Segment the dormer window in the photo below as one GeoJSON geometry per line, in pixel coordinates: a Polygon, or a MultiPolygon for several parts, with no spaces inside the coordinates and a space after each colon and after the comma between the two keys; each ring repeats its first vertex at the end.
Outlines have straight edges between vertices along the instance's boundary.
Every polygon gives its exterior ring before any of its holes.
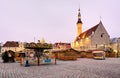
{"type": "Polygon", "coordinates": [[[103,37],[104,33],[102,33],[101,35],[101,39],[103,37]]]}

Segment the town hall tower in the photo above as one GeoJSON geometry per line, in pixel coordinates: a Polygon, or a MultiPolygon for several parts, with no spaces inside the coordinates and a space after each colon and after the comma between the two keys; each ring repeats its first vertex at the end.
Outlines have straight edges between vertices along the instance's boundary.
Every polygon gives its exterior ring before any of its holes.
{"type": "Polygon", "coordinates": [[[79,36],[82,32],[82,23],[81,19],[80,8],[78,11],[78,15],[77,28],[77,36],[79,36]]]}

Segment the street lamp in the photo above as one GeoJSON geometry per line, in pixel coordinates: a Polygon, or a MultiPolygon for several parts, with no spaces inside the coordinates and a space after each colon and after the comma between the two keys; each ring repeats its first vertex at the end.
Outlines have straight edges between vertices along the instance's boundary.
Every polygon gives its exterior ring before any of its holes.
{"type": "Polygon", "coordinates": [[[1,44],[3,43],[0,43],[0,54],[1,52],[2,45],[1,47],[1,44]]]}
{"type": "Polygon", "coordinates": [[[119,57],[119,37],[117,40],[117,57],[119,57]]]}
{"type": "Polygon", "coordinates": [[[26,53],[26,60],[25,67],[29,67],[30,65],[28,61],[28,50],[26,53]]]}

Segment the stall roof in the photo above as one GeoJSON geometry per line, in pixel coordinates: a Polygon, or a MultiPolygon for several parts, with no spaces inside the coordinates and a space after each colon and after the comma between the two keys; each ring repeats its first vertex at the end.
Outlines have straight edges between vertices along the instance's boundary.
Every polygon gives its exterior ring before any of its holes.
{"type": "Polygon", "coordinates": [[[69,49],[62,49],[56,50],[52,50],[53,53],[58,52],[63,52],[71,50],[73,50],[77,52],[80,52],[72,48],[69,49]]]}

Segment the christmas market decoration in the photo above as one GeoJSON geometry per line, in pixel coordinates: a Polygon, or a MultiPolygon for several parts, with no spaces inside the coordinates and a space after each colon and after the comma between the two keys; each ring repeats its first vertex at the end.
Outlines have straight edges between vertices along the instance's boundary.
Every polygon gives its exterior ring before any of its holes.
{"type": "Polygon", "coordinates": [[[36,63],[39,67],[40,64],[46,64],[55,63],[56,64],[55,60],[56,61],[55,57],[53,58],[51,58],[51,52],[50,54],[49,49],[52,49],[53,48],[52,44],[44,43],[37,43],[31,42],[33,43],[26,43],[25,47],[26,51],[26,58],[24,60],[20,60],[23,62],[20,62],[26,66],[26,67],[33,64],[34,62],[34,66],[36,63]],[[48,52],[44,51],[47,50],[48,50],[48,52]]]}

